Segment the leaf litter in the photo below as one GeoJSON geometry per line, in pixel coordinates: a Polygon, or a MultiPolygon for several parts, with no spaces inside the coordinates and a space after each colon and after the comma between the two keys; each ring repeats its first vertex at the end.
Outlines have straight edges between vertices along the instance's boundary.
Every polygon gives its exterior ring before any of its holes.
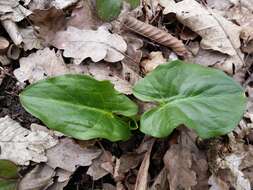
{"type": "MultiPolygon", "coordinates": [[[[127,30],[123,18],[127,15],[152,26],[163,33],[170,34],[177,39],[182,41],[182,47],[187,48],[193,54],[187,60],[204,66],[217,68],[226,72],[243,85],[248,96],[247,109],[237,128],[227,136],[209,140],[202,140],[196,137],[195,133],[184,128],[179,128],[169,137],[151,144],[143,140],[143,136],[138,134],[126,142],[127,146],[120,143],[110,143],[103,141],[97,140],[90,146],[48,130],[44,126],[27,129],[21,126],[22,120],[7,116],[0,118],[0,141],[1,150],[0,159],[8,159],[19,165],[24,171],[20,177],[19,189],[38,189],[59,190],[64,188],[82,187],[95,187],[99,189],[149,189],[153,190],[176,189],[226,190],[232,188],[240,190],[249,190],[253,184],[253,164],[252,160],[253,126],[252,66],[253,58],[252,2],[248,0],[209,0],[205,1],[189,0],[176,1],[168,0],[143,1],[140,6],[133,10],[124,2],[122,13],[116,20],[106,23],[97,17],[94,0],[83,1],[79,0],[28,0],[10,1],[0,0],[1,35],[8,43],[0,42],[1,48],[0,70],[1,90],[5,89],[11,96],[18,96],[7,89],[14,88],[21,90],[27,83],[31,84],[46,78],[70,73],[89,75],[99,80],[110,80],[119,92],[132,96],[132,86],[157,66],[175,57],[175,50],[171,46],[165,47],[156,42],[160,40],[139,31],[127,30]],[[7,76],[17,80],[17,84],[13,87],[8,87],[7,76]],[[160,157],[154,157],[158,153],[160,157]]],[[[3,96],[0,91],[0,101],[3,96]]]]}

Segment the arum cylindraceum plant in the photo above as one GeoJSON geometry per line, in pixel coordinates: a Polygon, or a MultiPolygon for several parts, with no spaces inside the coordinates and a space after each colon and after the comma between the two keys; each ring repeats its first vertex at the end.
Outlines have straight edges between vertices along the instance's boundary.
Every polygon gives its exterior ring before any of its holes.
{"type": "MultiPolygon", "coordinates": [[[[140,130],[145,134],[160,138],[170,135],[175,128],[182,124],[195,130],[198,135],[202,138],[207,138],[214,137],[226,134],[233,130],[239,122],[242,116],[246,106],[246,99],[242,87],[231,78],[221,71],[212,68],[208,68],[195,64],[191,64],[180,61],[174,61],[158,67],[135,85],[133,89],[133,93],[136,98],[145,102],[155,102],[157,107],[150,109],[141,116],[140,123],[140,130]]],[[[138,113],[138,108],[136,104],[126,96],[117,92],[109,81],[98,81],[88,76],[82,75],[64,75],[40,81],[27,87],[20,95],[20,99],[24,108],[33,115],[41,120],[50,128],[61,132],[67,135],[78,139],[85,140],[97,138],[103,138],[111,141],[126,140],[131,136],[131,130],[128,121],[132,119],[138,113]]]]}

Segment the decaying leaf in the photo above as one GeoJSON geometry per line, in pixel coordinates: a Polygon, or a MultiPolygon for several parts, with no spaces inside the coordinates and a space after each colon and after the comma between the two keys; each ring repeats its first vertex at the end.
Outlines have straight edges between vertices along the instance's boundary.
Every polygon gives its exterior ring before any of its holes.
{"type": "Polygon", "coordinates": [[[82,148],[72,140],[67,138],[66,138],[59,140],[59,144],[52,148],[47,150],[46,154],[48,158],[48,160],[47,164],[51,167],[55,169],[57,168],[61,168],[65,170],[70,172],[74,172],[78,166],[88,166],[92,164],[92,160],[98,157],[101,153],[102,152],[98,149],[92,149],[82,148]]]}
{"type": "Polygon", "coordinates": [[[225,67],[230,69],[223,69],[232,74],[233,64],[237,70],[242,67],[244,63],[243,60],[243,56],[240,51],[239,48],[241,44],[239,37],[241,28],[229,21],[212,10],[203,6],[194,0],[185,0],[175,3],[174,0],[160,0],[161,4],[165,7],[164,14],[170,13],[172,12],[176,14],[178,20],[185,25],[198,34],[202,37],[201,44],[202,49],[210,49],[218,51],[222,53],[230,55],[233,59],[233,62],[228,65],[220,66],[221,68],[225,67]]]}
{"type": "Polygon", "coordinates": [[[209,190],[229,190],[229,186],[221,179],[213,175],[211,175],[208,182],[211,186],[209,190]]]}
{"type": "Polygon", "coordinates": [[[124,53],[127,49],[127,45],[125,41],[124,41],[122,37],[116,34],[112,34],[107,30],[103,27],[101,27],[97,30],[82,30],[72,27],[68,27],[67,31],[58,32],[53,43],[54,46],[60,49],[63,49],[64,51],[63,55],[66,57],[70,57],[75,59],[75,64],[79,64],[85,59],[89,57],[95,62],[103,60],[110,62],[116,62],[122,60],[124,57],[124,53]]]}
{"type": "Polygon", "coordinates": [[[30,131],[22,127],[16,122],[7,116],[3,117],[5,118],[0,118],[0,140],[1,138],[0,144],[1,150],[0,159],[5,159],[10,160],[15,163],[21,165],[28,165],[30,161],[38,162],[44,162],[48,160],[45,154],[45,150],[50,148],[56,145],[58,141],[51,136],[47,133],[43,131],[30,131]]]}
{"type": "Polygon", "coordinates": [[[156,178],[154,182],[150,188],[148,189],[151,190],[166,190],[170,187],[169,186],[167,179],[167,171],[164,167],[156,178]]]}

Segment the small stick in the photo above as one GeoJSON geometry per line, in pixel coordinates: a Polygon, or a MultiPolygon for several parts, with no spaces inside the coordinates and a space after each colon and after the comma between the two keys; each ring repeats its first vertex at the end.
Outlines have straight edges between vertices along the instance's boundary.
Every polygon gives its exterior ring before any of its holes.
{"type": "Polygon", "coordinates": [[[184,57],[188,57],[190,54],[191,53],[187,50],[185,46],[181,40],[179,40],[167,32],[151,25],[138,20],[137,19],[133,17],[128,15],[129,16],[124,17],[123,22],[125,27],[136,33],[137,33],[154,41],[164,46],[169,47],[178,55],[184,57]]]}

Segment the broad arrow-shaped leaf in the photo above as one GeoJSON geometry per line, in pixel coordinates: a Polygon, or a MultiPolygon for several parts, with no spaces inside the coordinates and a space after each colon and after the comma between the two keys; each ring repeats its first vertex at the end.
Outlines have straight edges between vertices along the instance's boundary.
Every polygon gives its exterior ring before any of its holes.
{"type": "Polygon", "coordinates": [[[243,114],[245,108],[246,100],[245,96],[241,87],[223,72],[215,69],[205,67],[195,64],[188,64],[181,61],[173,61],[172,63],[166,64],[160,66],[144,78],[138,82],[134,88],[134,95],[141,100],[150,102],[151,101],[157,102],[160,105],[144,113],[141,118],[141,131],[155,137],[165,137],[171,133],[175,128],[181,124],[183,124],[195,130],[201,138],[207,138],[213,137],[225,134],[233,130],[233,129],[238,123],[243,114]]]}
{"type": "Polygon", "coordinates": [[[75,138],[84,140],[96,138],[104,138],[113,141],[129,139],[130,134],[130,130],[127,124],[116,115],[131,116],[137,114],[137,106],[129,99],[125,96],[114,90],[113,85],[108,81],[98,81],[88,76],[80,75],[64,75],[57,77],[51,78],[41,81],[30,86],[21,93],[20,98],[22,104],[26,110],[41,120],[50,128],[61,132],[75,138]]]}

